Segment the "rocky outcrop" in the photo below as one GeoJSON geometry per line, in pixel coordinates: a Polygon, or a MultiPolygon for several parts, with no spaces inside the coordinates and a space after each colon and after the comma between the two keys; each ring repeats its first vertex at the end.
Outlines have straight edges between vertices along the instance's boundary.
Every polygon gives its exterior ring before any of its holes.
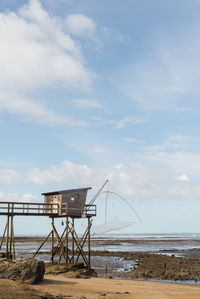
{"type": "Polygon", "coordinates": [[[87,269],[84,265],[83,263],[79,263],[75,264],[72,264],[68,265],[62,264],[58,266],[57,264],[51,265],[53,264],[46,264],[46,274],[62,274],[66,277],[71,278],[90,278],[91,276],[96,277],[97,275],[97,273],[92,269],[87,269]]]}
{"type": "Polygon", "coordinates": [[[45,265],[43,261],[39,261],[35,259],[14,260],[14,261],[10,260],[6,260],[5,257],[0,257],[0,278],[3,279],[19,280],[28,283],[33,284],[37,284],[37,283],[42,281],[45,271],[45,265]]]}
{"type": "Polygon", "coordinates": [[[195,258],[185,258],[181,257],[169,256],[159,254],[139,253],[131,253],[126,255],[126,259],[134,259],[135,261],[132,270],[126,273],[125,272],[121,274],[122,277],[133,278],[152,279],[161,280],[194,280],[196,281],[200,279],[200,260],[195,258]]]}

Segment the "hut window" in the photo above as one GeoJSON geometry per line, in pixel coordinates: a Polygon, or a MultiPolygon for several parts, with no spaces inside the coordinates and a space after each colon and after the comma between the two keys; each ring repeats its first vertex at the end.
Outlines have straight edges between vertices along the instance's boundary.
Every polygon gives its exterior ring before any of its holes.
{"type": "Polygon", "coordinates": [[[75,197],[73,196],[69,199],[72,201],[76,200],[75,199],[75,197]]]}
{"type": "Polygon", "coordinates": [[[58,200],[57,199],[56,195],[54,198],[54,201],[58,200]]]}

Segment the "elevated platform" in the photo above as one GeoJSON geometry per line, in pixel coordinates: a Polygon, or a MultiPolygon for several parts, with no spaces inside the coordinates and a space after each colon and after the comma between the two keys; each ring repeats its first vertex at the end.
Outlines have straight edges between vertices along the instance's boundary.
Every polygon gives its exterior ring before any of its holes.
{"type": "Polygon", "coordinates": [[[53,204],[47,203],[39,203],[17,202],[0,202],[0,215],[15,216],[47,216],[51,218],[71,217],[72,218],[86,218],[96,216],[96,205],[85,205],[76,209],[77,208],[72,208],[69,204],[65,203],[61,205],[54,203],[53,204]],[[80,213],[81,210],[81,215],[80,213]]]}

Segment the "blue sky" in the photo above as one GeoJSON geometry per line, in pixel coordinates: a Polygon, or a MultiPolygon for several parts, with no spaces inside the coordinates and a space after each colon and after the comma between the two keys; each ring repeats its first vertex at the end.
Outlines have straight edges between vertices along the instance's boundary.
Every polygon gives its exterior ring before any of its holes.
{"type": "MultiPolygon", "coordinates": [[[[106,189],[119,193],[133,205],[144,222],[132,228],[128,232],[198,232],[200,221],[197,213],[200,209],[200,187],[199,183],[200,165],[199,111],[200,45],[199,39],[200,27],[200,2],[195,0],[187,1],[162,1],[76,0],[43,0],[21,1],[1,0],[0,7],[0,134],[1,139],[0,156],[0,200],[15,200],[38,201],[42,200],[40,194],[47,191],[89,186],[95,190],[101,186],[105,180],[110,179],[106,189]]],[[[119,203],[118,206],[124,217],[128,214],[128,207],[119,203]]],[[[19,230],[25,233],[23,219],[19,223],[19,230]]],[[[37,219],[38,227],[43,222],[37,219]]]]}

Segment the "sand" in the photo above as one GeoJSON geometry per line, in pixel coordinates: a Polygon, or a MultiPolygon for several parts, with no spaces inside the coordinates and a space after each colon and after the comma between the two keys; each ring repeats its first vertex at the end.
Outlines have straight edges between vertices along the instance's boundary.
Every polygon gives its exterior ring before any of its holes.
{"type": "Polygon", "coordinates": [[[0,279],[0,299],[64,299],[68,298],[83,299],[107,298],[112,299],[128,299],[130,298],[139,299],[200,299],[200,286],[174,284],[158,282],[127,280],[101,278],[79,279],[66,278],[62,275],[46,275],[43,282],[37,285],[27,285],[8,280],[0,279]]]}
{"type": "Polygon", "coordinates": [[[80,279],[76,279],[66,278],[62,275],[49,275],[45,277],[44,282],[30,287],[37,291],[47,292],[50,294],[63,296],[63,298],[86,298],[90,299],[101,298],[113,298],[126,299],[130,298],[139,299],[193,299],[200,298],[200,287],[198,286],[183,285],[158,282],[141,281],[100,278],[80,279]]]}

